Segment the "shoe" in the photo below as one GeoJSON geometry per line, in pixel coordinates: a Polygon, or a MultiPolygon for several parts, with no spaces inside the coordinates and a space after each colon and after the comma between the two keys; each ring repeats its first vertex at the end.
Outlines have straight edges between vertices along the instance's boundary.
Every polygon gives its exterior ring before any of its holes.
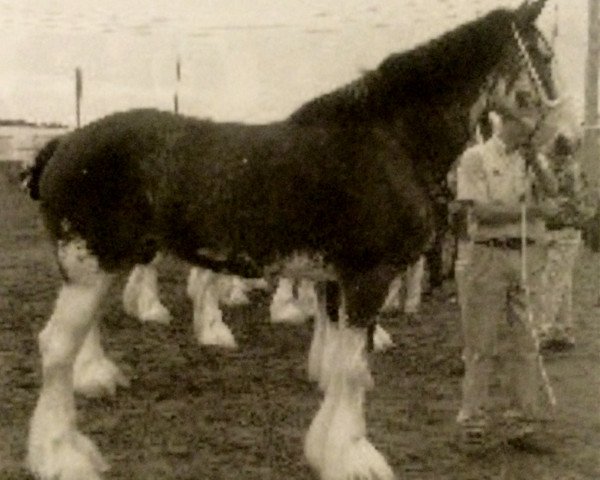
{"type": "Polygon", "coordinates": [[[504,439],[508,445],[516,449],[533,453],[549,453],[553,450],[549,445],[546,433],[542,430],[540,421],[529,418],[515,412],[506,412],[503,418],[504,439]]]}
{"type": "Polygon", "coordinates": [[[564,336],[566,337],[554,338],[545,338],[540,341],[540,350],[548,352],[562,352],[571,350],[575,348],[576,344],[574,338],[570,336],[564,336]]]}
{"type": "Polygon", "coordinates": [[[554,448],[550,445],[546,435],[537,429],[533,428],[534,429],[527,429],[520,432],[518,436],[506,439],[506,443],[514,449],[530,453],[549,454],[555,452],[554,448]]]}

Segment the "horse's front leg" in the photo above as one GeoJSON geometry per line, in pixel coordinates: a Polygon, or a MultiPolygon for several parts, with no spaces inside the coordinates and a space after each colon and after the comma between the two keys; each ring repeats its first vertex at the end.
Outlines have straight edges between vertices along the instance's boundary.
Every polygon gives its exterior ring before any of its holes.
{"type": "Polygon", "coordinates": [[[89,331],[93,328],[100,301],[104,298],[113,276],[101,270],[95,257],[90,254],[82,240],[73,240],[58,245],[58,256],[61,270],[66,278],[58,296],[52,316],[39,336],[39,345],[42,358],[42,387],[30,425],[28,445],[27,464],[35,476],[43,480],[95,480],[100,478],[100,473],[108,468],[95,444],[77,429],[73,382],[73,368],[76,357],[89,331]]]}
{"type": "MultiPolygon", "coordinates": [[[[374,321],[376,314],[385,294],[388,283],[393,276],[391,272],[374,270],[364,273],[355,273],[342,276],[343,294],[337,296],[340,313],[337,325],[332,326],[325,338],[322,364],[326,366],[326,376],[321,372],[320,379],[324,394],[323,402],[307,434],[305,446],[305,453],[310,464],[319,473],[322,480],[351,480],[355,479],[376,480],[389,480],[394,478],[393,472],[383,457],[367,439],[364,405],[365,392],[374,386],[368,363],[368,352],[372,349],[374,321]]],[[[329,303],[327,310],[331,313],[335,306],[329,303]]]]}

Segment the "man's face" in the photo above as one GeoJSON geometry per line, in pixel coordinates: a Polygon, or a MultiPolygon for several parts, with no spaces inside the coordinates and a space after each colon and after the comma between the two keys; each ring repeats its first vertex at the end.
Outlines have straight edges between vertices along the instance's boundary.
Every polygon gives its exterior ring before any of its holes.
{"type": "Polygon", "coordinates": [[[503,115],[503,126],[501,136],[508,149],[514,149],[519,147],[528,142],[534,129],[536,124],[535,119],[527,115],[522,117],[518,117],[509,113],[508,115],[503,115]]]}

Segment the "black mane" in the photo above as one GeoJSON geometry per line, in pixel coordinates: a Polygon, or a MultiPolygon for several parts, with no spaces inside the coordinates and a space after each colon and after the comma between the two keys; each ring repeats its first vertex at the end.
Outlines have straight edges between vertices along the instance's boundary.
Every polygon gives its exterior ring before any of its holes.
{"type": "Polygon", "coordinates": [[[473,88],[476,95],[486,76],[501,61],[506,44],[511,34],[511,24],[514,20],[513,12],[505,9],[497,9],[481,18],[462,25],[440,37],[407,51],[390,55],[377,68],[345,86],[310,101],[303,105],[290,116],[291,120],[303,124],[330,122],[351,123],[374,117],[385,118],[395,114],[397,108],[424,102],[431,103],[434,98],[445,104],[456,95],[473,88]]]}

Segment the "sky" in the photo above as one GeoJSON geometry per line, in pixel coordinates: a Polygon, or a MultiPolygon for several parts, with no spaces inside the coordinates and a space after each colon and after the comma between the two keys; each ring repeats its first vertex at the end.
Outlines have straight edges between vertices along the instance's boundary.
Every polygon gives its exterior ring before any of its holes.
{"type": "MultiPolygon", "coordinates": [[[[365,69],[373,68],[390,53],[402,51],[499,6],[517,6],[521,1],[502,0],[262,0],[0,0],[0,118],[63,123],[73,126],[75,121],[74,70],[79,66],[83,72],[82,119],[84,123],[115,111],[138,107],[172,108],[174,91],[178,91],[182,113],[222,120],[264,122],[283,117],[305,101],[356,78],[365,69]],[[181,81],[175,81],[176,58],[181,58],[181,81]]],[[[549,0],[539,24],[547,34],[558,24],[557,50],[567,87],[578,105],[582,105],[584,64],[587,32],[587,0],[549,0]]]]}

